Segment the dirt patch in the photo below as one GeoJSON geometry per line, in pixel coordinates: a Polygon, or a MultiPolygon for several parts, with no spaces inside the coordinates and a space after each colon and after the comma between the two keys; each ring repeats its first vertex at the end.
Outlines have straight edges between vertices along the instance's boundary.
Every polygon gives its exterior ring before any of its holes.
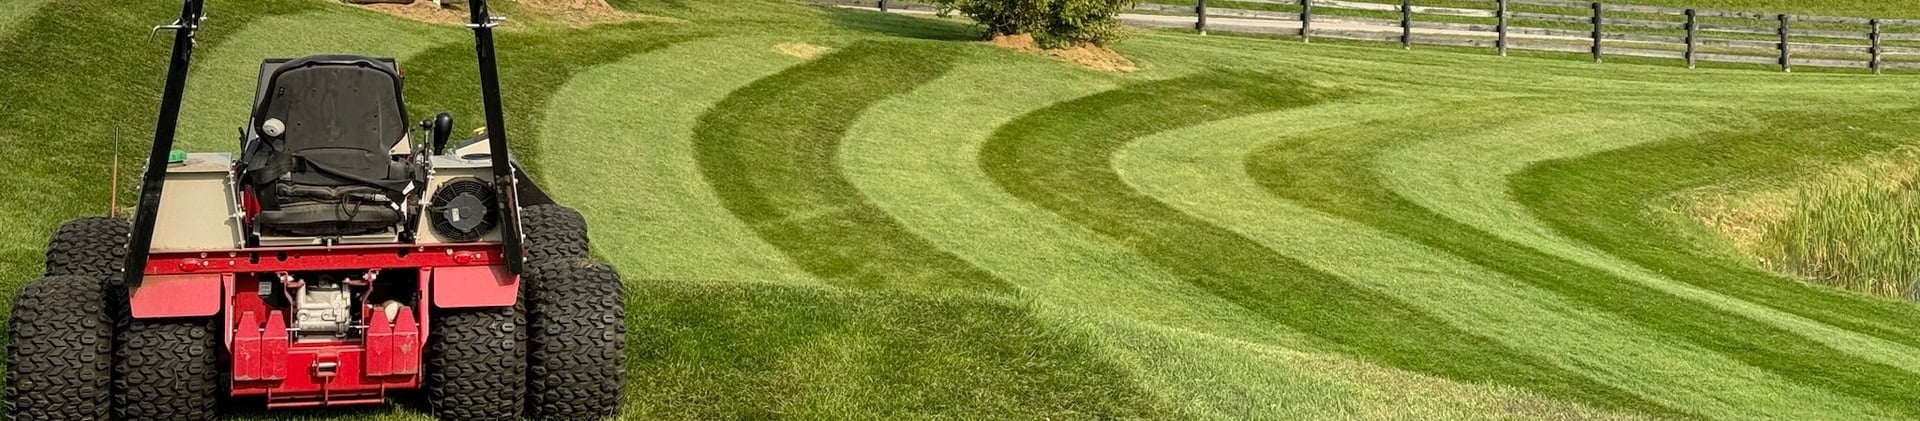
{"type": "MultiPolygon", "coordinates": [[[[614,8],[604,0],[516,0],[511,2],[527,12],[539,15],[539,19],[549,19],[569,26],[582,27],[598,24],[639,20],[645,16],[627,13],[614,8]]],[[[444,0],[446,7],[441,7],[433,0],[415,0],[410,3],[400,4],[364,4],[359,6],[406,18],[430,23],[450,25],[464,25],[470,19],[465,0],[444,0]]]]}
{"type": "Polygon", "coordinates": [[[1112,72],[1129,72],[1139,70],[1131,60],[1106,47],[1092,44],[1077,44],[1066,48],[1042,49],[1030,34],[998,36],[989,41],[992,45],[1013,50],[1043,55],[1096,70],[1112,72]]]}
{"type": "Polygon", "coordinates": [[[433,0],[417,0],[409,4],[363,4],[357,6],[409,19],[436,24],[451,25],[462,25],[469,20],[469,13],[464,8],[443,8],[436,6],[433,0]]]}
{"type": "Polygon", "coordinates": [[[606,0],[518,0],[517,3],[536,12],[552,17],[572,26],[589,26],[597,24],[621,22],[634,20],[639,17],[616,9],[609,5],[606,0]]]}
{"type": "Polygon", "coordinates": [[[813,59],[826,53],[832,51],[832,48],[813,44],[798,42],[788,42],[775,45],[772,49],[776,53],[804,59],[813,59]]]}

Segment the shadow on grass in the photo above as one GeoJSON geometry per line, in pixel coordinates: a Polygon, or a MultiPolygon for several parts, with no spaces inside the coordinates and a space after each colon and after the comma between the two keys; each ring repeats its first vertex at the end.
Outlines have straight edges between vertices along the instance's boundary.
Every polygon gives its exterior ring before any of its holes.
{"type": "Polygon", "coordinates": [[[947,41],[972,41],[982,39],[982,34],[974,25],[952,20],[910,16],[823,6],[826,16],[832,24],[839,28],[852,31],[897,37],[947,41]]]}

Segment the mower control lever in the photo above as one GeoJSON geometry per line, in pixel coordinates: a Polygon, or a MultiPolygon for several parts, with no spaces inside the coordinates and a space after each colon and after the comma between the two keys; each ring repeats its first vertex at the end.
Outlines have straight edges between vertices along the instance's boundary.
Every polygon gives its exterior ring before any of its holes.
{"type": "Polygon", "coordinates": [[[451,113],[443,111],[432,118],[421,122],[421,128],[430,132],[431,150],[434,154],[441,154],[450,140],[454,127],[453,117],[451,113]]]}

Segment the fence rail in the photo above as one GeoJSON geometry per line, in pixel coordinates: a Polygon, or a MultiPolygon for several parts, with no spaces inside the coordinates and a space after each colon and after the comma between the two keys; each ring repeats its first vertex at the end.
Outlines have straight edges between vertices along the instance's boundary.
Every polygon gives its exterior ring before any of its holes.
{"type": "Polygon", "coordinates": [[[1797,66],[1868,69],[1877,73],[1887,69],[1920,69],[1920,20],[1778,14],[1557,0],[1450,0],[1445,6],[1423,5],[1417,0],[1223,0],[1195,0],[1196,5],[1141,4],[1138,10],[1164,13],[1195,14],[1196,31],[1218,30],[1301,36],[1303,40],[1322,38],[1399,42],[1404,46],[1427,45],[1491,48],[1504,55],[1513,50],[1585,53],[1598,63],[1610,56],[1682,59],[1690,68],[1701,62],[1714,62],[1773,65],[1787,72],[1797,66]],[[1476,2],[1479,7],[1461,6],[1476,2]]]}
{"type": "MultiPolygon", "coordinates": [[[[1122,20],[1135,25],[1215,31],[1299,36],[1304,42],[1319,38],[1400,43],[1404,47],[1431,45],[1493,49],[1503,56],[1512,51],[1582,52],[1598,63],[1611,56],[1679,59],[1691,68],[1702,62],[1772,65],[1789,73],[1795,66],[1868,69],[1875,73],[1891,69],[1920,69],[1920,19],[1888,19],[1780,14],[1559,0],[1445,0],[1445,5],[1427,4],[1439,0],[1186,0],[1192,4],[1166,4],[1145,0],[1122,20]]],[[[931,10],[929,5],[909,0],[814,0],[830,3],[875,6],[881,8],[931,10]]]]}

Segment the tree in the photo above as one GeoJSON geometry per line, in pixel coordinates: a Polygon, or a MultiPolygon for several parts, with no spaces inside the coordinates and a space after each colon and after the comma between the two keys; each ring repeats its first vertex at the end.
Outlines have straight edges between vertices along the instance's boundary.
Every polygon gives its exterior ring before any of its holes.
{"type": "Polygon", "coordinates": [[[1139,0],[936,0],[943,12],[958,11],[984,26],[989,37],[1026,34],[1030,34],[1044,47],[1055,47],[1079,44],[1104,44],[1118,39],[1123,32],[1116,16],[1122,11],[1132,8],[1139,0]]]}

